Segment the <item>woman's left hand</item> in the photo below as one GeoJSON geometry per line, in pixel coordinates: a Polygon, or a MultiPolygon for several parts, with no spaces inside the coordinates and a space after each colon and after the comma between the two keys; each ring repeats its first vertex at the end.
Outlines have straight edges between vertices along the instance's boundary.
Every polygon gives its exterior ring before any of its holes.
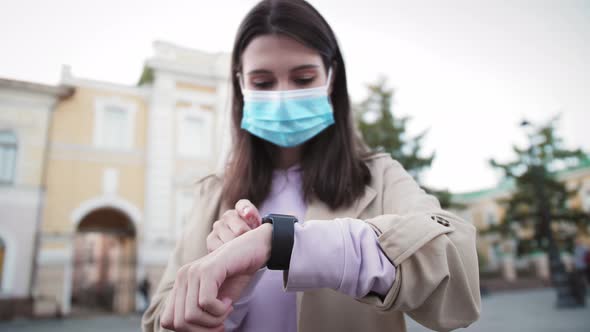
{"type": "Polygon", "coordinates": [[[223,328],[223,322],[232,309],[231,304],[237,300],[251,278],[239,278],[239,276],[252,276],[255,272],[266,264],[270,256],[272,225],[264,224],[254,230],[247,232],[231,241],[226,243],[213,252],[180,268],[177,274],[174,286],[169,295],[166,306],[161,317],[161,324],[163,328],[179,331],[216,331],[223,328]]]}

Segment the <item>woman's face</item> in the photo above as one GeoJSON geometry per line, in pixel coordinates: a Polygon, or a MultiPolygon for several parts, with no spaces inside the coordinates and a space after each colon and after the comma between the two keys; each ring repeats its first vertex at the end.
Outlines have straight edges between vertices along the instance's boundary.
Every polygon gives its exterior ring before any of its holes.
{"type": "Polygon", "coordinates": [[[242,54],[242,76],[245,89],[254,90],[291,90],[325,86],[327,78],[326,71],[320,54],[316,51],[287,36],[281,35],[264,35],[255,38],[251,41],[242,54]]]}

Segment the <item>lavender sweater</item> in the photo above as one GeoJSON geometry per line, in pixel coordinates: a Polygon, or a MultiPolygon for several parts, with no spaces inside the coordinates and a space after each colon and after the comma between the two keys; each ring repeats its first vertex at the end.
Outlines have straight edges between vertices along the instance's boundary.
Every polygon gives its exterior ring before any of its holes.
{"type": "Polygon", "coordinates": [[[224,324],[226,331],[278,331],[293,332],[297,331],[296,303],[296,292],[320,288],[329,288],[356,298],[362,297],[372,291],[384,296],[392,285],[395,278],[395,268],[378,246],[376,235],[370,227],[361,220],[351,219],[337,219],[333,221],[303,221],[307,207],[304,201],[301,183],[301,170],[297,165],[285,170],[274,170],[271,193],[259,209],[262,216],[271,213],[291,214],[297,217],[299,222],[295,224],[294,243],[286,288],[283,290],[283,271],[261,269],[257,272],[239,300],[234,303],[234,310],[226,320],[224,324]]]}

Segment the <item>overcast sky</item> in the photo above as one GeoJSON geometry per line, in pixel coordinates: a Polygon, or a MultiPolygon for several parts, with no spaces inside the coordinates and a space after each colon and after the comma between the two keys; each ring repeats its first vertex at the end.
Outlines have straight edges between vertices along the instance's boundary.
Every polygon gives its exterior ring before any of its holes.
{"type": "MultiPolygon", "coordinates": [[[[426,151],[436,150],[436,157],[431,170],[423,175],[427,185],[459,191],[475,190],[495,185],[499,177],[486,163],[492,156],[504,160],[511,157],[511,143],[524,141],[517,126],[520,119],[546,120],[559,111],[562,115],[560,131],[569,146],[580,146],[590,152],[590,0],[521,1],[419,1],[365,0],[361,1],[317,0],[311,1],[330,23],[340,42],[349,75],[349,88],[354,102],[365,98],[365,84],[385,75],[395,90],[394,113],[413,117],[409,128],[412,134],[430,128],[425,144],[426,151]]],[[[70,64],[75,76],[132,85],[137,82],[145,59],[152,54],[152,41],[160,40],[207,51],[229,51],[239,22],[256,1],[237,0],[227,1],[139,1],[111,0],[93,1],[71,0],[36,1],[26,0],[12,1],[0,0],[0,77],[54,84],[58,83],[61,64],[70,64]]]]}

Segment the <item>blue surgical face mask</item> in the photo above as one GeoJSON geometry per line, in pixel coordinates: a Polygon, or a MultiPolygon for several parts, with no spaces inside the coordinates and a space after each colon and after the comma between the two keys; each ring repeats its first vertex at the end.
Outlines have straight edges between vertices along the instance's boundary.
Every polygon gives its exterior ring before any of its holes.
{"type": "Polygon", "coordinates": [[[293,147],[302,144],[315,136],[334,123],[333,109],[329,99],[328,93],[331,74],[331,68],[328,74],[327,82],[323,87],[293,90],[271,91],[246,90],[242,86],[242,91],[244,98],[243,116],[240,127],[254,135],[281,147],[293,147]]]}

